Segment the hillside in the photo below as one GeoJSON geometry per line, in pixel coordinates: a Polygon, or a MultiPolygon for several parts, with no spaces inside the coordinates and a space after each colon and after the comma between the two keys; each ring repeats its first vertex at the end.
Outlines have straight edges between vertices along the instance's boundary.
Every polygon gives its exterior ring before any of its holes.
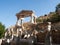
{"type": "Polygon", "coordinates": [[[43,15],[45,16],[39,16],[36,20],[37,24],[33,25],[35,24],[25,23],[24,26],[25,27],[29,30],[34,30],[35,28],[38,32],[37,37],[37,41],[40,42],[45,42],[45,39],[48,31],[47,27],[48,29],[48,25],[47,22],[51,22],[51,33],[52,39],[52,43],[54,43],[58,44],[56,43],[60,44],[60,9],[59,11],[60,7],[60,4],[56,6],[59,8],[56,8],[55,12],[51,12],[48,14],[43,15]]]}

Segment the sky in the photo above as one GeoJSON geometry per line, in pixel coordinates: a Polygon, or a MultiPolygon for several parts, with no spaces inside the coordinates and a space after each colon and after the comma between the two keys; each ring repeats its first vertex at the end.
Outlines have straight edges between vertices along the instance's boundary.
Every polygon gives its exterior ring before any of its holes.
{"type": "MultiPolygon", "coordinates": [[[[22,10],[30,10],[34,11],[34,12],[37,17],[42,16],[45,14],[49,14],[49,12],[54,12],[56,7],[56,5],[60,3],[60,0],[0,0],[0,22],[2,22],[6,27],[6,28],[12,25],[15,25],[17,20],[16,15],[16,13],[18,13],[22,10]]],[[[27,19],[26,18],[26,20],[27,20],[27,19]]]]}

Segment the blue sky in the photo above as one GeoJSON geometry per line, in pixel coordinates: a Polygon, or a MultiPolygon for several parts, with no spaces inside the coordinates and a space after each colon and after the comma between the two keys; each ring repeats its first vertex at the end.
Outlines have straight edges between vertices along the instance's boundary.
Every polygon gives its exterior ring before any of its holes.
{"type": "Polygon", "coordinates": [[[36,16],[40,16],[45,14],[49,14],[47,13],[55,11],[55,8],[58,3],[60,3],[60,0],[0,0],[0,22],[2,22],[6,27],[10,27],[8,26],[16,24],[16,21],[17,19],[15,15],[16,15],[16,13],[20,12],[22,10],[33,10],[34,11],[36,16]]]}

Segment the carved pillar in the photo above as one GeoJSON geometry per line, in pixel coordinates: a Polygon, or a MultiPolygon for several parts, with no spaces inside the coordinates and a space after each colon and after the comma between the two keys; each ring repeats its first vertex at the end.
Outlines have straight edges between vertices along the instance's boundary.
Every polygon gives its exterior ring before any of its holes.
{"type": "Polygon", "coordinates": [[[34,23],[33,18],[33,13],[31,16],[31,23],[34,23]]]}

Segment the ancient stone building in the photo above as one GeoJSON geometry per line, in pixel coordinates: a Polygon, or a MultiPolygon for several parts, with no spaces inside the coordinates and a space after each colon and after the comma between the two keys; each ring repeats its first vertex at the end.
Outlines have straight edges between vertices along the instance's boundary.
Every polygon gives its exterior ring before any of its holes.
{"type": "Polygon", "coordinates": [[[32,30],[34,30],[34,28],[36,24],[36,18],[34,12],[30,10],[22,10],[22,11],[16,14],[17,20],[16,24],[13,26],[11,26],[9,27],[7,32],[10,34],[11,34],[12,38],[15,36],[18,37],[19,35],[23,35],[25,32],[25,34],[29,32],[31,32],[30,34],[32,34],[32,30]],[[26,17],[30,17],[30,22],[27,22],[23,23],[23,21],[26,17]],[[29,30],[30,30],[31,31],[29,31],[29,30]]]}

